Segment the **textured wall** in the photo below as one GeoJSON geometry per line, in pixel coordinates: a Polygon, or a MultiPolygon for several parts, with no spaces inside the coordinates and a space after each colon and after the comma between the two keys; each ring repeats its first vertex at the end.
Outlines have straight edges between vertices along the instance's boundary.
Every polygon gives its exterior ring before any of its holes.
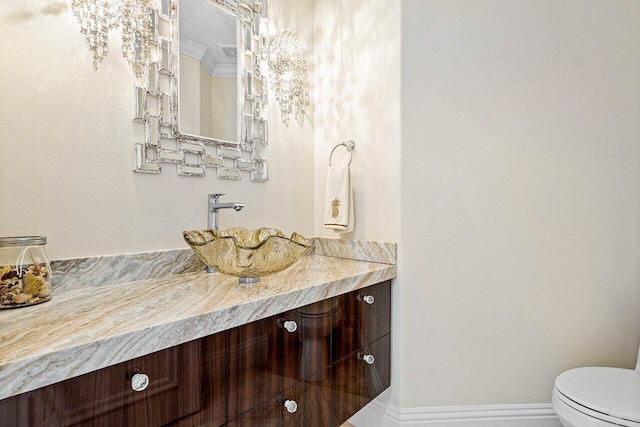
{"type": "MultiPolygon", "coordinates": [[[[342,236],[354,239],[396,242],[399,234],[400,186],[399,162],[400,156],[400,3],[392,0],[354,0],[350,1],[316,0],[315,5],[315,88],[313,101],[315,108],[315,235],[334,238],[342,236]],[[324,212],[327,171],[330,151],[336,144],[351,139],[355,140],[356,147],[351,168],[355,191],[356,225],[354,232],[343,235],[324,229],[324,212]]],[[[334,164],[347,163],[346,151],[341,148],[335,151],[334,164]]]]}
{"type": "MultiPolygon", "coordinates": [[[[321,237],[398,242],[400,231],[400,100],[400,63],[400,2],[392,0],[315,0],[315,76],[312,102],[315,108],[315,211],[314,234],[321,237]],[[352,138],[356,143],[351,170],[355,195],[355,230],[351,233],[340,234],[324,228],[326,178],[330,152],[335,145],[352,138]]],[[[402,288],[398,280],[393,284],[392,391],[401,390],[399,361],[406,345],[402,329],[399,325],[399,316],[402,310],[400,296],[402,288]]],[[[344,164],[349,158],[346,151],[339,147],[333,157],[334,164],[344,164]]],[[[388,393],[382,398],[389,399],[388,393]]]]}
{"type": "MultiPolygon", "coordinates": [[[[273,226],[288,232],[313,233],[313,131],[308,127],[283,129],[279,122],[273,98],[266,115],[270,120],[271,142],[265,153],[269,161],[270,182],[251,183],[246,173],[240,182],[218,180],[213,172],[204,178],[178,177],[174,165],[165,165],[161,176],[132,173],[131,150],[134,133],[132,118],[132,89],[135,79],[119,52],[119,36],[111,37],[111,53],[95,73],[92,69],[92,59],[67,2],[43,0],[0,2],[0,54],[5,59],[0,62],[0,160],[0,235],[40,234],[48,236],[50,255],[55,258],[121,253],[186,247],[181,235],[182,230],[206,227],[206,193],[225,192],[227,201],[244,201],[248,206],[241,212],[223,212],[220,219],[223,227],[242,225],[248,227],[273,226]]],[[[313,47],[313,1],[272,0],[271,4],[272,32],[285,27],[298,32],[309,47],[313,47]]]]}

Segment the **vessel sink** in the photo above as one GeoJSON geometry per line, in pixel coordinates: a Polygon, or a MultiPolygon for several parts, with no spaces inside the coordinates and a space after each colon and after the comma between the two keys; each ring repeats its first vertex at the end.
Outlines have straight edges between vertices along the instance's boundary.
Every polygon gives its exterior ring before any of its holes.
{"type": "Polygon", "coordinates": [[[296,233],[289,237],[279,230],[271,228],[261,228],[257,230],[249,230],[240,226],[222,231],[214,230],[192,231],[184,231],[183,235],[185,240],[202,261],[207,265],[224,274],[240,277],[240,283],[251,283],[259,281],[259,278],[279,272],[289,267],[308,251],[311,246],[311,241],[296,233]]]}

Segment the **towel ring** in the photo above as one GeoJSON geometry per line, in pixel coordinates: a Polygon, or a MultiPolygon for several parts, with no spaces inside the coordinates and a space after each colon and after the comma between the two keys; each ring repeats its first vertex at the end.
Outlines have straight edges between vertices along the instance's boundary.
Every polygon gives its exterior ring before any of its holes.
{"type": "Polygon", "coordinates": [[[350,166],[352,162],[353,158],[353,151],[355,148],[355,142],[352,140],[350,140],[336,145],[332,150],[330,154],[329,162],[329,166],[332,166],[332,161],[331,163],[332,156],[334,152],[338,147],[343,146],[344,146],[346,150],[348,150],[350,154],[350,158],[347,166],[350,166]]]}

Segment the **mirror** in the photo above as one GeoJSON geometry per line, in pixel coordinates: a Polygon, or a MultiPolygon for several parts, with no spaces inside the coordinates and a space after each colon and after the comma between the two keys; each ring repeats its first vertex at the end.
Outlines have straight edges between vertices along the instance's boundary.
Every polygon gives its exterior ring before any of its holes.
{"type": "Polygon", "coordinates": [[[177,174],[185,176],[205,176],[208,170],[215,170],[219,179],[240,179],[248,172],[252,181],[268,181],[268,162],[264,157],[265,149],[269,142],[268,124],[262,115],[263,107],[268,104],[267,75],[267,20],[268,0],[157,0],[158,9],[154,14],[154,34],[158,35],[153,42],[151,58],[143,85],[135,86],[133,96],[133,121],[140,124],[133,146],[133,172],[160,174],[164,163],[177,164],[177,174]]]}
{"type": "MultiPolygon", "coordinates": [[[[237,52],[238,24],[236,19],[221,9],[202,0],[180,0],[179,25],[179,120],[181,133],[228,141],[238,141],[238,79],[237,52]]],[[[252,87],[251,81],[246,87],[252,87]]]]}

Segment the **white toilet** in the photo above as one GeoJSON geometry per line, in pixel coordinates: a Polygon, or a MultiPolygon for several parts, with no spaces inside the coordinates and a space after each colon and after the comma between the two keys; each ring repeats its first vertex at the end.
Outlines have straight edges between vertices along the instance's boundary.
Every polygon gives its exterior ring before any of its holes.
{"type": "Polygon", "coordinates": [[[627,426],[640,427],[640,353],[636,370],[601,367],[588,367],[573,369],[565,372],[557,377],[553,391],[552,399],[553,407],[561,422],[564,427],[590,427],[613,426],[627,426]]]}

